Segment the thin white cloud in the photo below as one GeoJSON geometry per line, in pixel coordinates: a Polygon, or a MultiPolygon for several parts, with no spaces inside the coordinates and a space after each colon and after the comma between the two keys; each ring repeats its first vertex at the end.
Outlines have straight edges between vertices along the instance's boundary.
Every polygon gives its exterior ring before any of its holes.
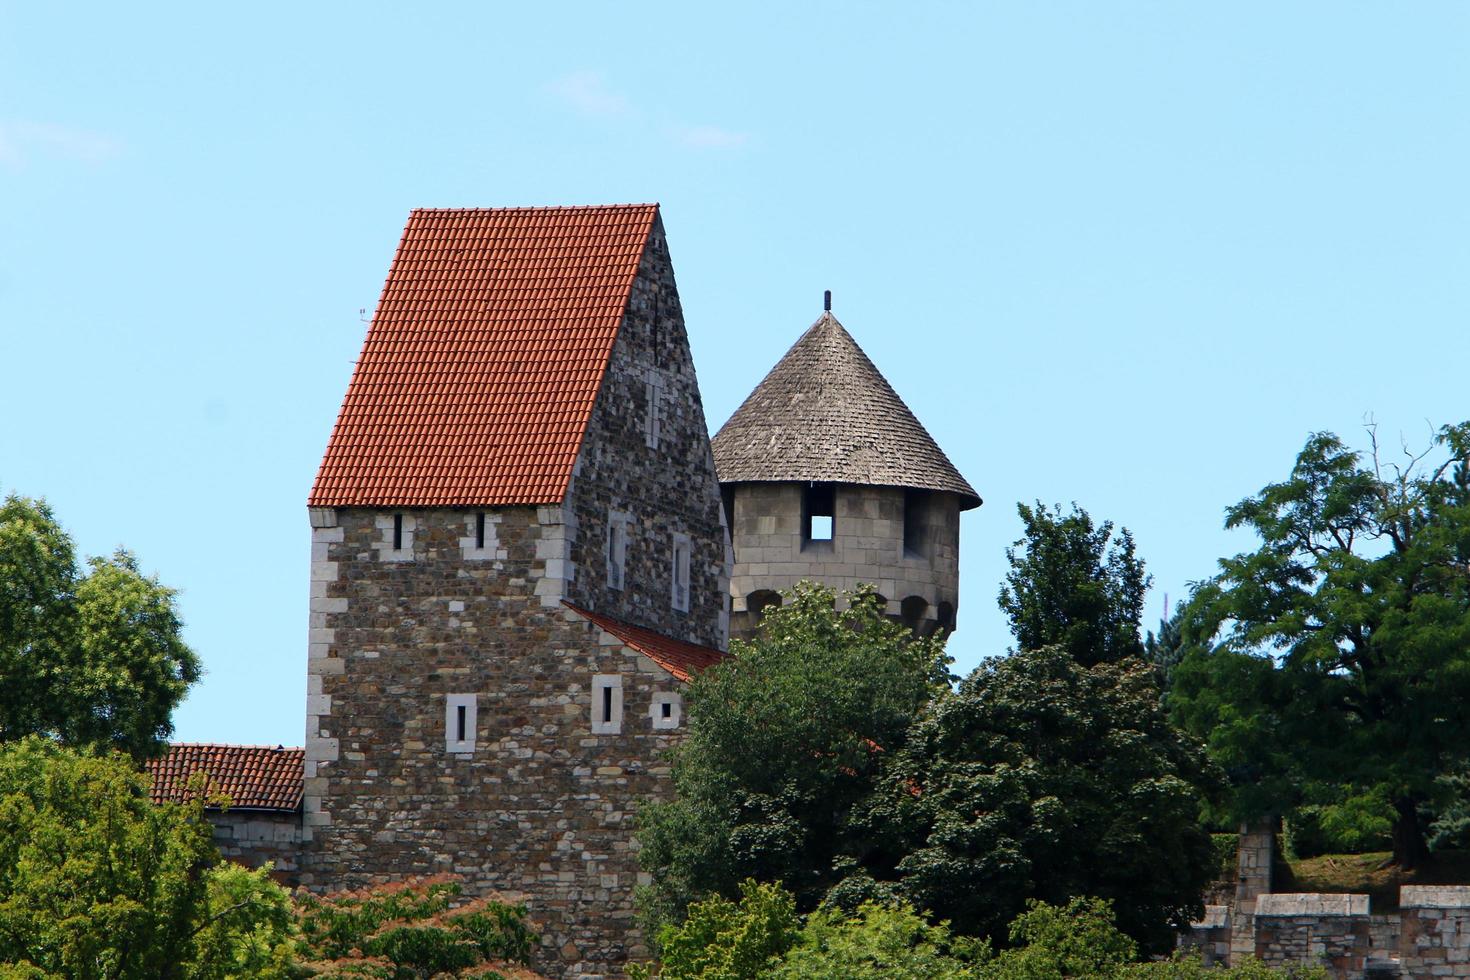
{"type": "Polygon", "coordinates": [[[708,149],[725,149],[743,146],[748,140],[748,134],[710,125],[703,125],[683,128],[679,135],[680,142],[687,146],[708,149]]]}
{"type": "Polygon", "coordinates": [[[0,163],[18,168],[37,158],[59,158],[90,164],[98,164],[117,155],[121,148],[116,141],[102,134],[65,124],[17,120],[0,121],[0,163]]]}
{"type": "Polygon", "coordinates": [[[569,106],[589,115],[611,117],[627,115],[631,108],[626,97],[609,89],[601,72],[584,70],[571,73],[550,83],[546,88],[569,106]]]}

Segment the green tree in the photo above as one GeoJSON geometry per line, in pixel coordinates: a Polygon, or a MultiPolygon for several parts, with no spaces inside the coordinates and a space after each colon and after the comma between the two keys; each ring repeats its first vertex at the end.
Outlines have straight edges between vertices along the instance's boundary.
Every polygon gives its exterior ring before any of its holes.
{"type": "Polygon", "coordinates": [[[905,855],[896,867],[897,890],[917,907],[931,910],[968,935],[1004,937],[1004,928],[1030,898],[1064,906],[1075,897],[1094,896],[1113,902],[1122,929],[1152,953],[1169,949],[1176,932],[1202,913],[1201,893],[1218,871],[1212,841],[1200,822],[1201,806],[1217,792],[1223,780],[1195,740],[1170,726],[1149,668],[1139,661],[1083,668],[1068,651],[1056,647],[1021,652],[986,662],[917,724],[906,745],[891,758],[882,792],[875,795],[866,815],[866,827],[887,847],[905,855]]]}
{"type": "Polygon", "coordinates": [[[655,882],[641,897],[653,923],[681,921],[687,904],[712,893],[733,899],[743,878],[786,882],[804,910],[815,907],[830,887],[860,867],[890,865],[895,858],[875,853],[868,835],[851,824],[852,811],[872,791],[883,757],[903,747],[913,720],[950,681],[941,638],[914,638],[908,629],[886,618],[870,588],[853,595],[848,609],[835,612],[833,591],[802,582],[785,605],[767,612],[760,637],[749,643],[732,643],[732,658],[696,677],[688,690],[690,728],[672,763],[676,799],[647,806],[640,812],[641,859],[655,882]]]}
{"type": "MultiPolygon", "coordinates": [[[[718,896],[692,903],[682,925],[665,924],[660,930],[658,945],[661,952],[661,966],[658,975],[663,980],[754,980],[768,976],[775,963],[795,942],[800,925],[793,896],[777,883],[760,883],[748,878],[739,884],[739,901],[730,901],[718,896]]],[[[632,980],[647,980],[650,974],[646,967],[635,966],[629,970],[632,980]]]]}
{"type": "Polygon", "coordinates": [[[989,945],[952,934],[946,922],[933,926],[906,904],[865,902],[850,914],[825,908],[809,915],[794,944],[770,974],[778,980],[974,980],[980,976],[977,966],[989,956],[989,945]]]}
{"type": "Polygon", "coordinates": [[[1018,503],[1018,512],[1024,524],[1024,536],[1005,552],[1011,567],[1000,590],[999,604],[1008,617],[1020,651],[1059,645],[1085,666],[1142,656],[1140,625],[1143,600],[1150,582],[1142,561],[1135,556],[1132,536],[1125,527],[1114,540],[1111,521],[1096,527],[1087,512],[1074,504],[1072,512],[1064,515],[1059,506],[1048,509],[1039,502],[1034,508],[1018,503]]]}
{"type": "Polygon", "coordinates": [[[1221,572],[1196,590],[1186,631],[1194,647],[1175,671],[1173,699],[1179,721],[1209,740],[1211,752],[1232,774],[1236,815],[1246,817],[1339,798],[1386,801],[1392,810],[1394,859],[1412,869],[1426,853],[1423,813],[1446,789],[1440,776],[1465,764],[1470,748],[1470,571],[1470,422],[1441,429],[1429,449],[1394,466],[1381,460],[1376,441],[1366,459],[1329,433],[1316,433],[1306,443],[1286,481],[1270,485],[1227,510],[1226,527],[1252,529],[1261,541],[1256,549],[1221,561],[1221,572]]]}
{"type": "Polygon", "coordinates": [[[86,980],[212,980],[219,977],[283,977],[291,954],[289,898],[265,874],[220,864],[200,801],[188,806],[149,804],[146,780],[125,756],[80,756],[48,740],[32,737],[0,748],[0,962],[34,969],[38,975],[86,980]]]}
{"type": "Polygon", "coordinates": [[[92,558],[87,575],[78,572],[73,545],[45,503],[11,495],[0,506],[0,678],[0,741],[11,741],[32,734],[44,734],[70,745],[120,748],[140,757],[156,751],[172,732],[171,713],[201,674],[198,659],[181,638],[174,591],[141,574],[133,557],[122,550],[108,559],[92,558]]]}

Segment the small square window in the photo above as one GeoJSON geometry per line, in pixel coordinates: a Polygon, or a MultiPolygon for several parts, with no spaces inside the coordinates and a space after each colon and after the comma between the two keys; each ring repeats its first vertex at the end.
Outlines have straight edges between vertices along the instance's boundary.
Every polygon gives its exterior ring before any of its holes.
{"type": "Polygon", "coordinates": [[[805,541],[833,541],[835,530],[835,488],[833,484],[813,483],[806,487],[803,496],[803,536],[805,541]]]}
{"type": "Polygon", "coordinates": [[[682,696],[677,692],[657,692],[653,694],[649,712],[653,730],[664,731],[677,729],[680,725],[682,712],[682,696]]]}

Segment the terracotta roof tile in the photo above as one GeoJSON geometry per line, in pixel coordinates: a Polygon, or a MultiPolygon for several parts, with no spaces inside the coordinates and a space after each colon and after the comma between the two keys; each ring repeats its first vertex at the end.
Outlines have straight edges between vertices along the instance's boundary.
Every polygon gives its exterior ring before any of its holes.
{"type": "Polygon", "coordinates": [[[561,502],[656,214],[657,204],[588,207],[413,211],[404,232],[309,499],[309,506],[496,506],[561,502]]]}
{"type": "Polygon", "coordinates": [[[564,605],[615,637],[627,646],[645,655],[680,681],[688,682],[694,674],[722,661],[729,655],[717,649],[674,639],[648,629],[630,624],[606,615],[591,612],[563,600],[564,605]]]}
{"type": "Polygon", "coordinates": [[[232,799],[231,809],[294,811],[301,806],[303,792],[304,752],[302,748],[186,743],[170,744],[166,755],[146,761],[145,770],[152,780],[151,797],[154,803],[187,801],[191,796],[188,787],[190,776],[201,771],[209,774],[207,793],[220,792],[232,799]]]}

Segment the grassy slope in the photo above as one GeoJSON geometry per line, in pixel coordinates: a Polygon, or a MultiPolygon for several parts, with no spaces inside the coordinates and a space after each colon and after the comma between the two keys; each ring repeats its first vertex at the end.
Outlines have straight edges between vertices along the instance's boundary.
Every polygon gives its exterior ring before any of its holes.
{"type": "Polygon", "coordinates": [[[1343,893],[1368,893],[1371,897],[1371,908],[1375,915],[1398,910],[1398,887],[1405,884],[1470,884],[1470,851],[1446,851],[1434,854],[1426,865],[1405,876],[1396,866],[1387,864],[1391,854],[1383,852],[1354,855],[1329,855],[1288,862],[1290,873],[1287,881],[1277,881],[1275,891],[1343,893]]]}

